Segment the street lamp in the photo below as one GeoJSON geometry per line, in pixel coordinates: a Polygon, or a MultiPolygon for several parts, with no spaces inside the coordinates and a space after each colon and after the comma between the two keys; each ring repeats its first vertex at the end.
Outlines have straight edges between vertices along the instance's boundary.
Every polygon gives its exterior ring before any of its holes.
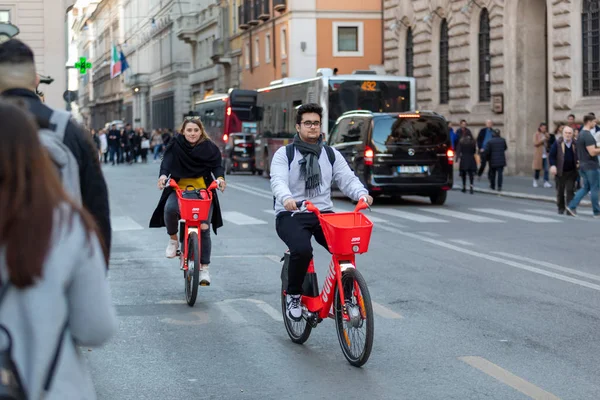
{"type": "Polygon", "coordinates": [[[0,23],[0,44],[5,42],[9,40],[15,36],[19,34],[20,31],[18,27],[10,23],[0,23]]]}

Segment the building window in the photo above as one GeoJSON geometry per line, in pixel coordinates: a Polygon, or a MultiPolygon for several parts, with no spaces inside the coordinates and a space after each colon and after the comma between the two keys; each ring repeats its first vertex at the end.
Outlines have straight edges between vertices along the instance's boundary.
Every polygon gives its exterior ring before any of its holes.
{"type": "Polygon", "coordinates": [[[339,57],[362,57],[364,52],[363,45],[364,39],[363,26],[363,22],[333,22],[333,55],[339,57]]]}
{"type": "Polygon", "coordinates": [[[287,33],[286,28],[282,28],[281,33],[281,54],[282,58],[286,58],[287,56],[287,33]]]}
{"type": "Polygon", "coordinates": [[[260,51],[259,38],[255,38],[254,47],[254,64],[255,66],[259,65],[260,61],[260,51]]]}
{"type": "Polygon", "coordinates": [[[490,101],[491,97],[491,81],[490,77],[491,67],[490,42],[490,23],[488,10],[483,7],[480,17],[479,46],[479,101],[484,102],[490,101]]]}
{"type": "Polygon", "coordinates": [[[407,33],[406,41],[405,58],[406,76],[413,77],[414,75],[414,62],[413,37],[412,28],[408,28],[407,33]]]}
{"type": "Polygon", "coordinates": [[[582,10],[582,28],[583,82],[583,96],[600,96],[600,0],[584,0],[582,10]]]}
{"type": "Polygon", "coordinates": [[[6,10],[0,10],[0,23],[9,23],[10,21],[10,11],[6,10]]]}
{"type": "Polygon", "coordinates": [[[245,68],[248,69],[250,68],[250,43],[248,42],[246,42],[244,48],[244,56],[245,68]]]}
{"type": "Polygon", "coordinates": [[[440,38],[440,51],[439,60],[440,76],[439,80],[440,100],[440,104],[448,104],[449,100],[449,46],[448,27],[447,20],[443,19],[441,23],[440,38]]]}
{"type": "Polygon", "coordinates": [[[271,61],[271,36],[270,34],[266,34],[265,43],[265,62],[267,62],[267,63],[271,61]]]}

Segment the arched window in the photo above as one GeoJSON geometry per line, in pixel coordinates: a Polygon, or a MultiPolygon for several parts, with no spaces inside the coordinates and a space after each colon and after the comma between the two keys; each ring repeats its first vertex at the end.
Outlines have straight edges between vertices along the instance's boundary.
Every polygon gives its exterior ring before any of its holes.
{"type": "Polygon", "coordinates": [[[439,51],[439,80],[440,100],[440,104],[448,104],[449,100],[449,46],[448,27],[447,20],[443,19],[441,23],[439,51]]]}
{"type": "Polygon", "coordinates": [[[412,28],[408,28],[406,40],[405,59],[406,72],[406,76],[412,77],[414,75],[413,52],[413,37],[412,28]]]}
{"type": "Polygon", "coordinates": [[[490,44],[490,27],[489,14],[487,9],[483,8],[481,13],[480,20],[479,43],[479,101],[484,102],[490,101],[491,97],[491,81],[490,77],[491,67],[490,44]]]}
{"type": "Polygon", "coordinates": [[[600,96],[600,0],[584,0],[582,10],[582,18],[583,70],[583,96],[600,96]]]}

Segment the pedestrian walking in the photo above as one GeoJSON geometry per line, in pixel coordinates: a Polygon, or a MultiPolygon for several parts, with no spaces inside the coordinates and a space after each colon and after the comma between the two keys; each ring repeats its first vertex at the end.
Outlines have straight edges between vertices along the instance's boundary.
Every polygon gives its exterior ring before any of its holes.
{"type": "MultiPolygon", "coordinates": [[[[487,162],[486,155],[486,148],[487,144],[492,137],[494,132],[492,120],[486,120],[486,127],[481,129],[478,135],[477,140],[477,144],[479,149],[480,161],[480,166],[478,172],[478,176],[480,179],[486,167],[487,162]]],[[[488,169],[488,178],[492,177],[491,176],[488,169]]]]}
{"type": "Polygon", "coordinates": [[[534,153],[532,165],[532,169],[534,170],[534,174],[533,187],[539,187],[538,182],[540,175],[540,171],[543,170],[544,186],[546,188],[551,188],[552,186],[549,181],[548,166],[548,143],[550,139],[546,123],[542,122],[539,126],[533,138],[534,148],[534,153]]]}
{"type": "Polygon", "coordinates": [[[456,154],[458,159],[460,175],[462,179],[463,187],[461,192],[466,193],[466,178],[468,174],[470,185],[470,193],[473,194],[474,190],[473,186],[474,176],[477,170],[477,164],[475,159],[476,149],[476,143],[470,131],[466,130],[462,135],[461,139],[458,141],[456,154]]]}
{"type": "Polygon", "coordinates": [[[558,138],[551,148],[549,153],[550,169],[550,174],[556,177],[556,185],[558,213],[562,215],[565,213],[566,204],[570,203],[574,199],[575,188],[578,172],[578,157],[575,142],[573,138],[573,129],[569,126],[565,126],[562,132],[562,136],[558,138]],[[566,193],[566,203],[565,200],[565,191],[566,193]]]}
{"type": "Polygon", "coordinates": [[[495,129],[491,140],[489,140],[486,146],[485,153],[490,166],[490,172],[489,177],[491,189],[501,191],[503,182],[503,171],[506,164],[506,157],[505,153],[507,149],[507,144],[504,138],[500,137],[500,129],[495,129]],[[495,181],[497,176],[497,182],[495,181]]]}
{"type": "Polygon", "coordinates": [[[590,114],[584,116],[584,126],[580,132],[576,147],[580,166],[580,175],[583,181],[583,187],[577,191],[573,199],[565,209],[571,216],[576,216],[576,208],[589,191],[591,199],[594,216],[596,218],[600,218],[599,192],[600,182],[600,164],[598,160],[600,153],[600,149],[590,131],[590,129],[594,128],[597,122],[594,115],[590,114]]]}

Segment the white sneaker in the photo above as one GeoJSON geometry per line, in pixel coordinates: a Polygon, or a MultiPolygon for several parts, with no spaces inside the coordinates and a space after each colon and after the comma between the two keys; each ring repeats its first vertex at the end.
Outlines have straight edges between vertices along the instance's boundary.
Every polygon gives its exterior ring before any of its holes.
{"type": "Polygon", "coordinates": [[[168,245],[166,249],[166,257],[169,258],[175,258],[177,254],[178,246],[178,241],[176,240],[170,239],[168,245]]]}
{"type": "Polygon", "coordinates": [[[202,286],[210,286],[210,280],[209,267],[207,266],[205,267],[201,267],[199,273],[199,284],[202,286]]]}
{"type": "Polygon", "coordinates": [[[292,320],[297,322],[301,320],[302,318],[301,299],[301,295],[291,295],[287,294],[286,297],[287,313],[287,317],[292,320]]]}
{"type": "Polygon", "coordinates": [[[538,184],[537,180],[533,180],[533,187],[536,188],[538,187],[538,184]]]}
{"type": "Polygon", "coordinates": [[[552,188],[552,184],[550,182],[546,181],[545,180],[544,187],[545,188],[552,188]]]}

